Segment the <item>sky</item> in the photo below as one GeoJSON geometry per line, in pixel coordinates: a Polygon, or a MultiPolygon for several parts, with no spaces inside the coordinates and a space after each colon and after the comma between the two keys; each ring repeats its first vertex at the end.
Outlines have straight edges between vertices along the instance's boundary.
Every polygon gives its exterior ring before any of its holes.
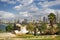
{"type": "Polygon", "coordinates": [[[31,18],[34,19],[38,19],[39,17],[43,17],[49,15],[47,14],[52,13],[57,14],[57,12],[60,13],[60,0],[0,0],[0,19],[22,19],[20,20],[25,19],[31,20],[31,18]]]}

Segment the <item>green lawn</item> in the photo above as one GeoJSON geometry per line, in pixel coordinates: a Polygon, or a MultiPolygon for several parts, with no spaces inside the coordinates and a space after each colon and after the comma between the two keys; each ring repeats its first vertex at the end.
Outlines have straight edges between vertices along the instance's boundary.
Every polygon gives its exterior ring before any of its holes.
{"type": "Polygon", "coordinates": [[[5,40],[3,39],[8,40],[60,40],[60,36],[59,35],[54,37],[53,36],[55,35],[42,35],[38,36],[30,35],[20,35],[22,36],[17,36],[12,38],[8,38],[0,39],[1,40],[5,40]]]}

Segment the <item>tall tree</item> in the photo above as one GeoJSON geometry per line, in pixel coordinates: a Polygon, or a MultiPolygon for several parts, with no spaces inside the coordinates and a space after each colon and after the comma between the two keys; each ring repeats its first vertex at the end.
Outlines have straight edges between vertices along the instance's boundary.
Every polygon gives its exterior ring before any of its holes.
{"type": "Polygon", "coordinates": [[[36,36],[37,31],[36,30],[37,26],[36,28],[36,24],[35,20],[33,20],[34,26],[34,36],[36,36]]]}
{"type": "Polygon", "coordinates": [[[38,29],[40,32],[40,34],[45,34],[41,32],[44,32],[47,28],[47,24],[44,22],[42,22],[39,26],[38,24],[38,29]]]}
{"type": "Polygon", "coordinates": [[[55,21],[56,17],[57,16],[53,13],[51,13],[48,15],[48,19],[50,20],[50,24],[52,28],[53,26],[53,22],[55,21]]]}
{"type": "Polygon", "coordinates": [[[51,32],[51,34],[54,34],[54,29],[53,25],[55,21],[56,17],[57,16],[53,13],[50,13],[48,16],[49,21],[50,20],[51,32]]]}
{"type": "Polygon", "coordinates": [[[30,33],[31,32],[34,30],[34,23],[33,22],[29,22],[27,25],[27,31],[28,29],[30,33]]]}

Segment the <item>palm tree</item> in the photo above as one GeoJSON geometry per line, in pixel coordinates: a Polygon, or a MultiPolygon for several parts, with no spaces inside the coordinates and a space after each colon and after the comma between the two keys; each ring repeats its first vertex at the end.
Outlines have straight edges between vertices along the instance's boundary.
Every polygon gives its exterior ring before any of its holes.
{"type": "Polygon", "coordinates": [[[56,15],[54,13],[50,13],[48,16],[48,18],[50,21],[50,25],[52,29],[51,31],[53,35],[53,25],[56,18],[56,15]]]}
{"type": "Polygon", "coordinates": [[[56,17],[57,16],[53,13],[51,13],[48,15],[48,19],[50,20],[50,24],[52,28],[53,26],[53,22],[55,21],[56,17]]]}

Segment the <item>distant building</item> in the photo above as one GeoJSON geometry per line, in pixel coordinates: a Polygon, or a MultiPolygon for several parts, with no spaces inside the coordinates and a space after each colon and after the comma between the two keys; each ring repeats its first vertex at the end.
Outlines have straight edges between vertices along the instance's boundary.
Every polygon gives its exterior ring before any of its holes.
{"type": "Polygon", "coordinates": [[[43,22],[48,23],[48,18],[44,17],[43,18],[43,22]]]}
{"type": "Polygon", "coordinates": [[[29,20],[25,19],[22,21],[22,24],[27,24],[27,21],[29,20]]]}
{"type": "Polygon", "coordinates": [[[56,17],[56,22],[59,23],[60,19],[60,15],[57,11],[56,14],[57,12],[56,17]]]}
{"type": "Polygon", "coordinates": [[[44,16],[43,18],[43,22],[46,22],[46,18],[44,16]]]}
{"type": "Polygon", "coordinates": [[[40,16],[39,20],[40,24],[42,22],[42,18],[40,16]]]}

